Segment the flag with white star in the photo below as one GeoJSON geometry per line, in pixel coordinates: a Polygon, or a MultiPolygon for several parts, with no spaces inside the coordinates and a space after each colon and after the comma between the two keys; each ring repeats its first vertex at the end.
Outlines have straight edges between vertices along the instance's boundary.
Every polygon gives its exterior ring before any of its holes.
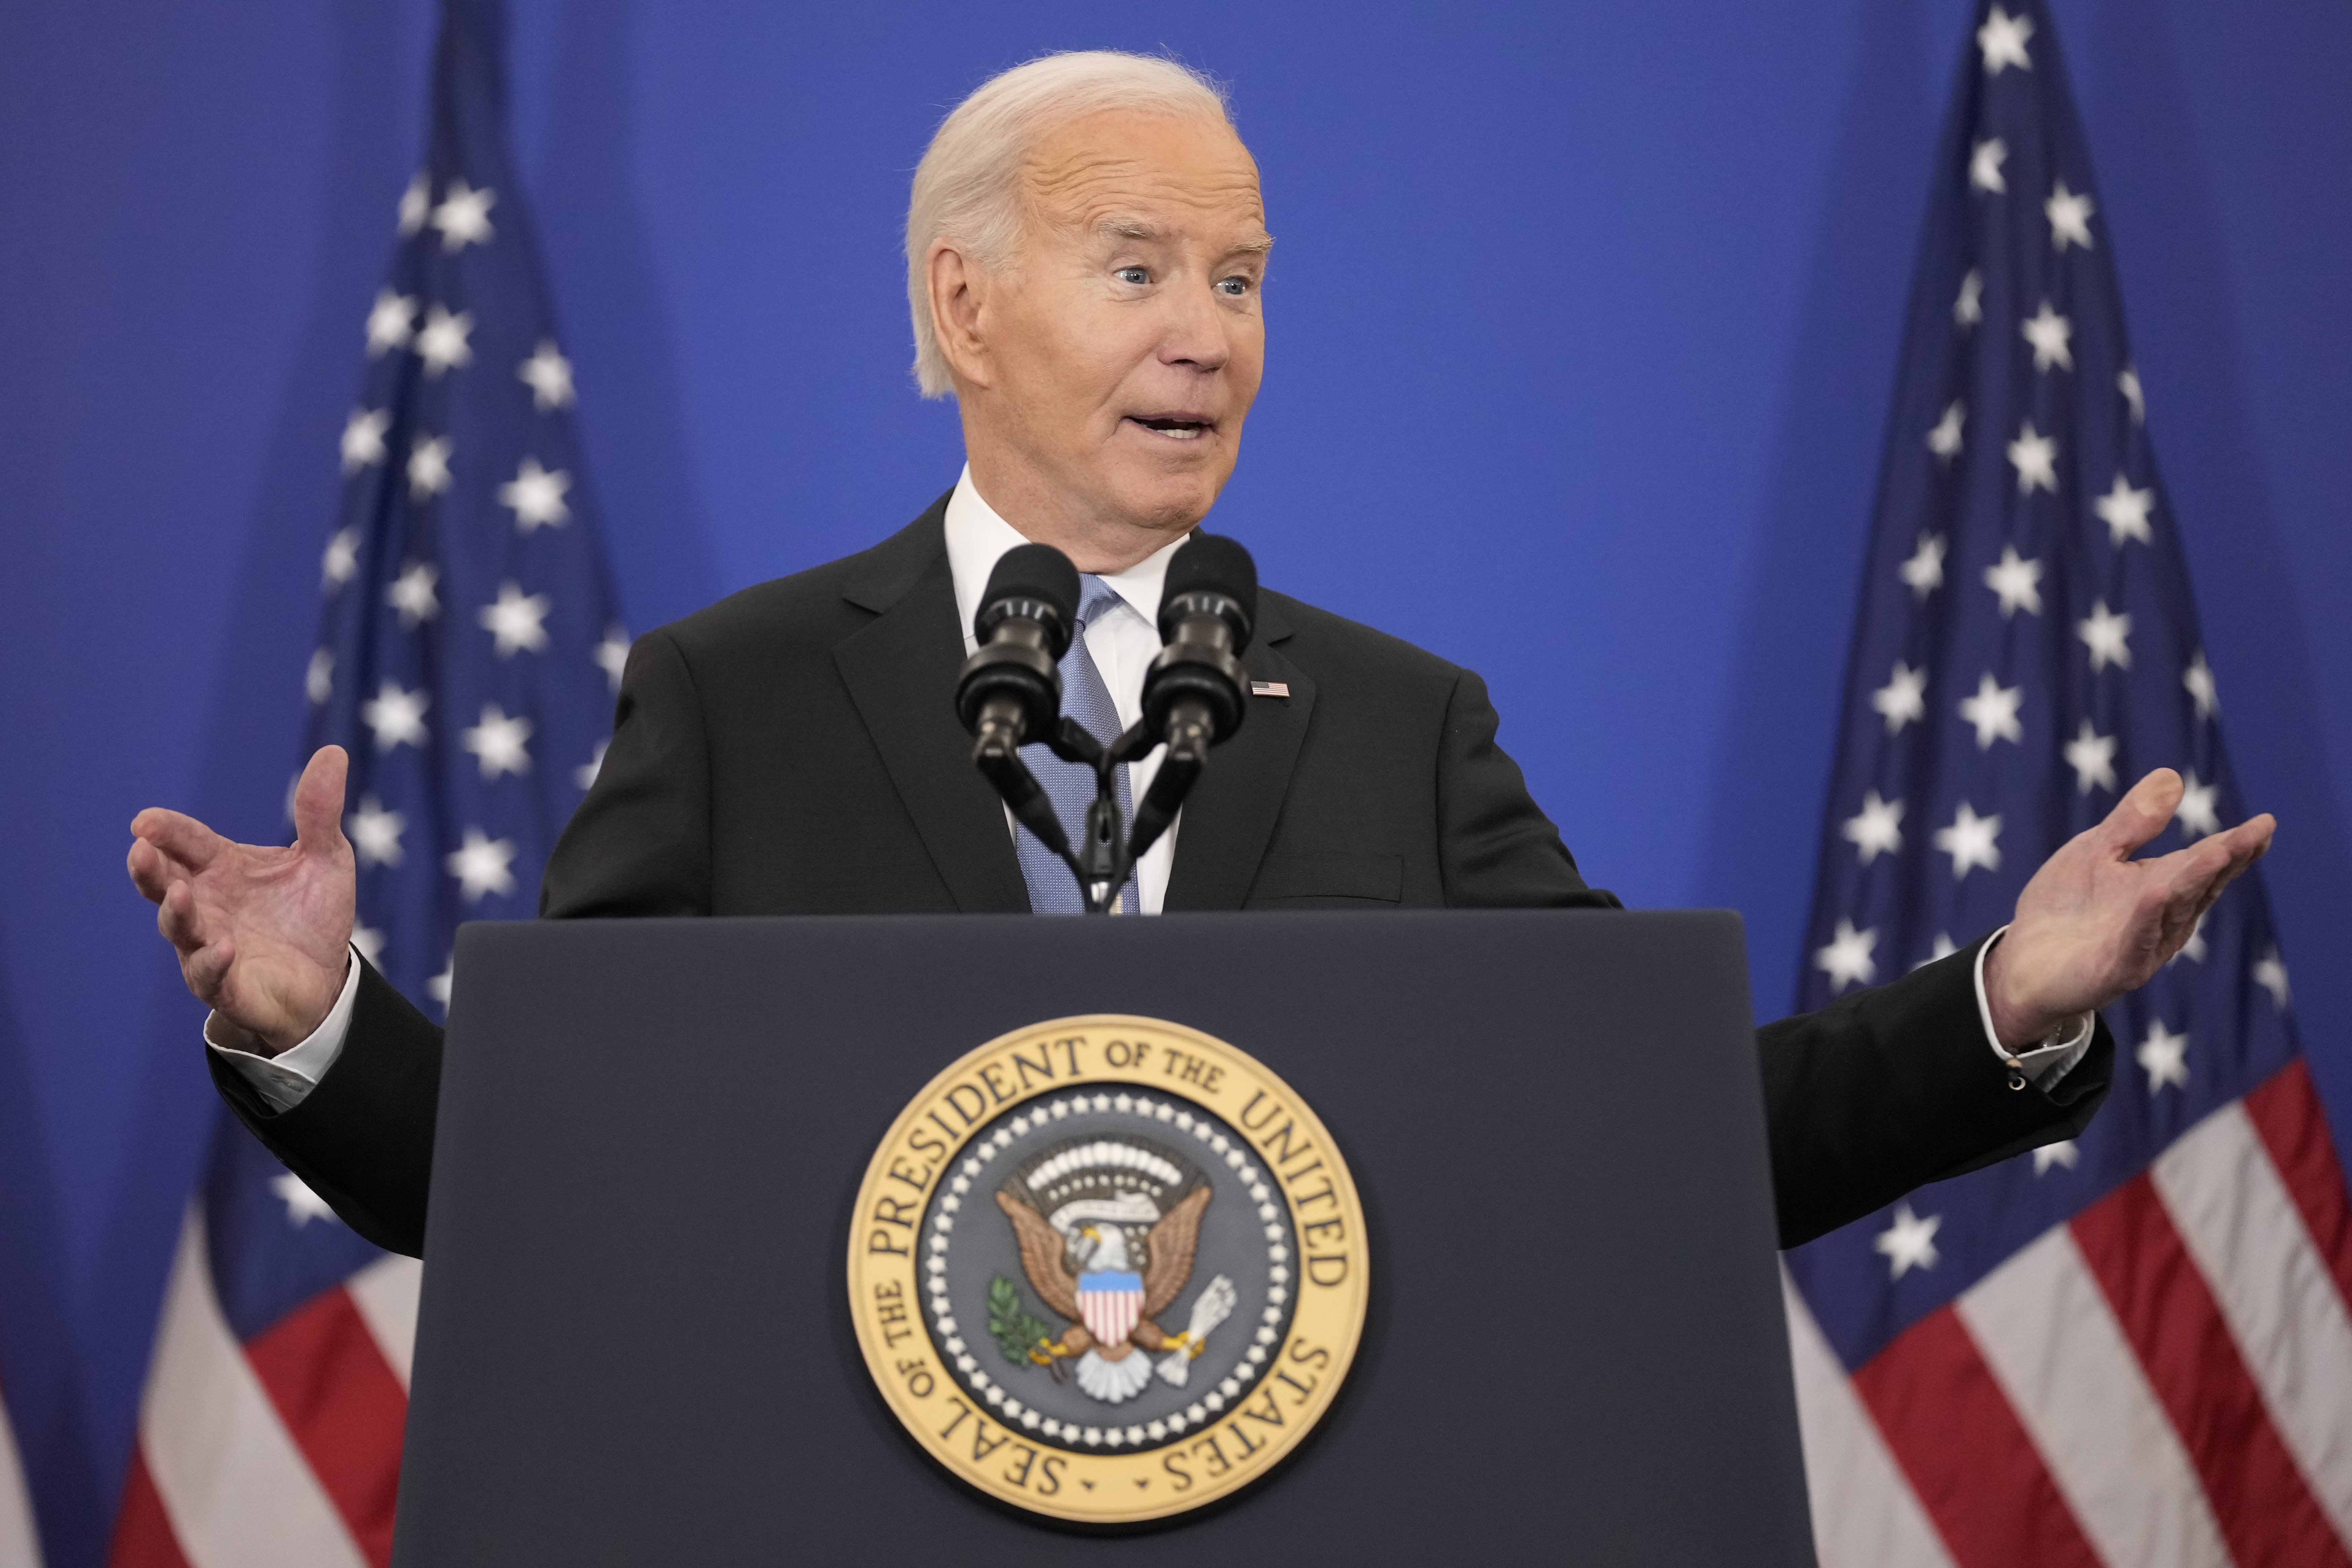
{"type": "MultiPolygon", "coordinates": [[[[427,159],[398,200],[390,276],[353,333],[364,368],[340,440],[342,498],[320,564],[322,633],[300,681],[309,716],[302,757],[335,742],[352,757],[344,827],[357,863],[356,947],[431,1017],[446,1009],[456,928],[462,920],[531,917],[542,863],[601,763],[625,648],[572,426],[574,391],[502,124],[499,18],[488,0],[448,0],[436,54],[427,159]]],[[[387,1563],[419,1268],[365,1244],[224,1113],[204,1192],[190,1207],[170,1286],[113,1555],[115,1566],[387,1563]]]]}
{"type": "Polygon", "coordinates": [[[0,1026],[0,1257],[7,1262],[0,1270],[0,1563],[11,1568],[42,1568],[45,1559],[39,1521],[46,1516],[58,1541],[55,1562],[69,1560],[71,1526],[64,1522],[88,1500],[75,1483],[79,1431],[68,1412],[72,1387],[71,1321],[58,1282],[66,1273],[57,1243],[55,1208],[41,1145],[23,1087],[30,1082],[29,1063],[14,1030],[0,1026]]]}
{"type": "MultiPolygon", "coordinates": [[[[1788,1255],[1790,1322],[1822,1562],[1829,1565],[2352,1563],[2352,1205],[2296,1041],[2288,977],[2258,873],[2225,892],[2177,960],[2106,1015],[2119,1047],[2115,1089],[2085,1134],[1923,1191],[1788,1255]]],[[[1875,508],[1801,994],[1810,1009],[1955,951],[2005,922],[2027,878],[2067,839],[2102,821],[2139,775],[2167,765],[2188,783],[2177,817],[2147,853],[2167,853],[2242,818],[2178,530],[2151,453],[2147,411],[2126,340],[2111,243],[2050,17],[2040,0],[1980,8],[1940,149],[1875,508]]]]}

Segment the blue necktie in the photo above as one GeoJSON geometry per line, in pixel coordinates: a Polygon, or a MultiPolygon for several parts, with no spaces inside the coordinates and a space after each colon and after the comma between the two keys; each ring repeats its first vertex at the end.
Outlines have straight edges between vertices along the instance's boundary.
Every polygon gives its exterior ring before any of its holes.
{"type": "MultiPolygon", "coordinates": [[[[1108,747],[1122,731],[1112,698],[1087,649],[1085,631],[1099,615],[1114,612],[1120,602],[1116,591],[1097,575],[1082,575],[1077,630],[1060,663],[1063,684],[1063,710],[1108,747]]],[[[1042,743],[1024,747],[1023,757],[1051,800],[1074,849],[1083,843],[1087,808],[1097,793],[1092,768],[1061,760],[1042,743]]],[[[1034,914],[1083,914],[1084,900],[1075,875],[1024,827],[1017,827],[1016,846],[1034,914]]],[[[1125,822],[1132,818],[1129,768],[1123,763],[1116,772],[1117,795],[1125,822]]],[[[1141,912],[1136,879],[1130,875],[1116,907],[1127,915],[1141,912]]]]}

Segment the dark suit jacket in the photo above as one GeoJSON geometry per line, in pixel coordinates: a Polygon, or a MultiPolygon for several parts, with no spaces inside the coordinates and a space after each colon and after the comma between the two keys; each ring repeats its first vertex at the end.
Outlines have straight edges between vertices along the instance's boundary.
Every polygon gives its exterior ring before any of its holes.
{"type": "MultiPolygon", "coordinates": [[[[963,649],[943,537],[944,500],[873,550],[750,589],[638,639],[630,654],[602,773],[561,838],[542,881],[544,917],[1026,912],[1028,896],[1000,803],[974,769],[950,698],[963,649]]],[[[1496,740],[1497,720],[1480,678],[1396,639],[1269,591],[1246,662],[1251,679],[1287,684],[1288,700],[1255,699],[1243,730],[1218,751],[1184,808],[1166,905],[1170,910],[1620,906],[1591,888],[1496,740]]],[[[2012,1089],[1985,1038],[1973,991],[1974,946],[1892,983],[1758,1031],[1782,1241],[1790,1246],[1878,1208],[1916,1185],[2080,1132],[2109,1086],[2114,1047],[2103,1024],[2090,1054],[2053,1093],[2012,1089]]],[[[234,1068],[214,1056],[215,1082],[247,1126],[362,1235],[392,1250],[421,1254],[442,1034],[369,967],[337,1065],[298,1107],[274,1115],[234,1068]]]]}

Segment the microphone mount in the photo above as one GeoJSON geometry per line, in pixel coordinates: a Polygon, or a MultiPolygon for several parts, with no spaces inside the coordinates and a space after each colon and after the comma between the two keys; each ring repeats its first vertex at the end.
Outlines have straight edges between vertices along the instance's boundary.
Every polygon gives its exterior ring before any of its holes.
{"type": "MultiPolygon", "coordinates": [[[[1001,563],[973,627],[982,646],[965,663],[958,688],[958,714],[975,739],[972,759],[1022,826],[1072,869],[1087,914],[1109,914],[1140,857],[1164,834],[1201,774],[1211,749],[1237,731],[1245,713],[1246,678],[1240,659],[1254,628],[1256,592],[1255,565],[1236,542],[1197,532],[1171,559],[1159,621],[1165,645],[1145,675],[1142,718],[1107,745],[1060,709],[1059,661],[1074,631],[1074,592],[1023,595],[1001,563]],[[1077,845],[1072,846],[1052,801],[1020,753],[1028,743],[1044,743],[1062,761],[1088,768],[1097,780],[1077,845]],[[1124,832],[1115,770],[1163,746],[1167,749],[1129,833],[1124,832]]],[[[1049,546],[1021,546],[1029,580],[1054,584],[1070,567],[1039,560],[1049,546]]]]}

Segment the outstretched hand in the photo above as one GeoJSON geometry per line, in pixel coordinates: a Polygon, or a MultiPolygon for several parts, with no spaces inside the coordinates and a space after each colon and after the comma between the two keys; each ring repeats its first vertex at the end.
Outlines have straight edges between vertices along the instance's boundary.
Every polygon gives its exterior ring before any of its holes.
{"type": "Polygon", "coordinates": [[[331,1008],[346,977],[354,915],[355,873],[353,851],[340,827],[349,759],[341,747],[325,746],[310,759],[293,796],[297,842],[286,847],[238,844],[180,812],[150,807],[133,818],[127,868],[141,893],[159,907],[158,930],[173,943],[189,990],[247,1037],[237,1045],[274,1056],[311,1035],[331,1008]]]}
{"type": "Polygon", "coordinates": [[[2166,856],[2135,862],[2130,856],[2162,831],[2180,805],[2184,784],[2177,773],[2160,768],[2137,783],[2104,822],[2072,839],[2042,866],[2019,897],[2014,923],[1986,961],[1986,996],[1997,1036],[2012,1051],[2028,1048],[2066,1020],[2102,1007],[2144,984],[2181,949],[2224,888],[2268,849],[2277,824],[2267,813],[2166,856]]]}

